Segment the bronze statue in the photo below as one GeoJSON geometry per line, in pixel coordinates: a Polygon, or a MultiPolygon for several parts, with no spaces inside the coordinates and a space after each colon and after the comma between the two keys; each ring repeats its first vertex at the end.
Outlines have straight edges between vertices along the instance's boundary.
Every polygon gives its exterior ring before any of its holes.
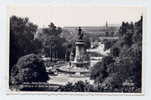
{"type": "Polygon", "coordinates": [[[83,39],[83,35],[81,27],[79,27],[78,32],[78,39],[82,40],[83,39]]]}

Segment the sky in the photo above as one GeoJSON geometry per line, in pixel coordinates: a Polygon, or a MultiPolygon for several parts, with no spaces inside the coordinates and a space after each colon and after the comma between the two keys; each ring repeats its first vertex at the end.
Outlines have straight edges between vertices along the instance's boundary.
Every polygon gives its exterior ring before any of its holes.
{"type": "Polygon", "coordinates": [[[8,9],[8,13],[9,17],[13,15],[15,15],[21,17],[29,17],[29,20],[40,27],[47,27],[50,22],[52,22],[57,26],[63,27],[70,26],[103,26],[106,24],[106,20],[110,26],[111,23],[112,24],[118,25],[121,24],[122,21],[128,21],[128,22],[140,20],[139,19],[142,14],[143,16],[144,10],[142,7],[133,7],[107,6],[63,6],[37,5],[33,6],[31,5],[29,6],[25,5],[27,6],[21,5],[23,6],[9,6],[8,9]]]}

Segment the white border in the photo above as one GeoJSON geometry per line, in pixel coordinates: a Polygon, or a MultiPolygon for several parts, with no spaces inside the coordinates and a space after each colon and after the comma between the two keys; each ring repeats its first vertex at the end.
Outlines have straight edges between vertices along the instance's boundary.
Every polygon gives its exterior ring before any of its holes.
{"type": "MultiPolygon", "coordinates": [[[[151,19],[149,18],[151,14],[148,12],[151,12],[151,8],[150,6],[151,2],[149,0],[148,2],[144,0],[135,0],[131,2],[130,0],[124,4],[125,3],[117,3],[117,2],[121,2],[118,0],[116,0],[116,3],[114,3],[113,4],[114,0],[112,3],[107,3],[107,2],[104,3],[100,6],[105,6],[105,5],[109,6],[113,5],[114,6],[126,6],[124,5],[131,6],[142,6],[146,8],[147,9],[145,14],[143,14],[144,21],[143,26],[143,56],[142,64],[143,64],[142,68],[143,74],[142,73],[143,81],[142,87],[144,87],[142,91],[144,92],[138,95],[144,95],[145,92],[145,95],[150,95],[149,91],[150,87],[149,84],[150,86],[151,81],[148,80],[150,73],[151,73],[150,68],[149,68],[151,64],[150,61],[149,56],[151,56],[150,52],[151,48],[149,43],[151,43],[150,38],[149,38],[151,35],[148,33],[151,32],[149,25],[150,25],[149,22],[151,19]],[[148,77],[146,77],[147,75],[148,77]]],[[[12,92],[14,93],[8,92],[5,87],[7,82],[6,75],[7,74],[3,70],[6,69],[8,62],[8,48],[8,43],[9,43],[7,39],[8,39],[8,35],[7,33],[7,37],[5,33],[9,30],[4,30],[8,26],[5,24],[4,23],[9,23],[5,21],[2,23],[7,26],[2,26],[3,29],[0,32],[4,32],[0,38],[3,42],[3,40],[5,41],[0,44],[0,46],[5,45],[2,51],[4,51],[4,54],[2,54],[4,58],[4,59],[1,58],[2,63],[2,65],[6,65],[1,68],[2,70],[3,71],[1,77],[0,76],[0,81],[3,81],[2,84],[0,82],[2,88],[1,94],[6,95],[10,95],[10,93],[16,95],[41,95],[41,93],[39,91],[38,93],[34,92],[25,92],[27,93],[21,92],[16,92],[18,93],[12,92]],[[2,80],[5,80],[5,83],[3,83],[4,81],[2,80]],[[7,54],[6,53],[7,51],[7,54]],[[7,64],[6,62],[7,61],[7,64]]],[[[7,3],[4,3],[4,6],[0,7],[4,9],[5,9],[6,5],[10,4],[25,5],[23,4],[25,3],[17,3],[18,1],[15,3],[9,2],[8,4],[8,1],[9,0],[6,0],[7,3]]],[[[123,93],[118,94],[116,93],[107,94],[105,93],[101,93],[100,95],[108,96],[110,95],[114,95],[114,96],[118,95],[123,96],[123,93]]],[[[69,3],[69,5],[91,5],[91,3],[86,4],[80,3],[74,3],[76,4],[69,3]]],[[[133,95],[133,96],[137,96],[136,92],[134,95],[132,94],[134,93],[124,93],[124,95],[129,96],[133,95]]],[[[60,5],[68,5],[65,3],[58,4],[53,2],[54,3],[50,3],[50,5],[55,5],[53,4],[60,5]]],[[[82,94],[76,93],[72,93],[70,94],[68,92],[67,95],[81,95],[82,94]]],[[[7,12],[3,11],[3,17],[2,19],[6,19],[7,15],[4,14],[7,12]]],[[[62,94],[61,92],[61,94],[58,92],[53,93],[52,91],[52,95],[63,95],[62,94]]],[[[30,4],[31,3],[27,0],[28,2],[27,4],[27,2],[24,4],[31,5],[35,4],[34,3],[30,4]]],[[[94,5],[100,5],[101,2],[97,3],[94,3],[94,5]]],[[[86,93],[82,93],[85,94],[82,96],[88,95],[90,95],[86,93]]],[[[42,92],[42,95],[45,95],[44,92],[42,92]]],[[[44,5],[45,4],[40,4],[39,2],[40,5],[44,5]]],[[[45,94],[47,95],[51,95],[51,94],[45,94]]],[[[109,1],[113,1],[111,0],[106,0],[109,1]]],[[[41,2],[43,1],[39,0],[37,1],[41,1],[41,2]]],[[[63,94],[64,95],[66,95],[66,92],[65,94],[63,94]]],[[[25,0],[23,1],[25,2],[25,0]]],[[[102,1],[104,2],[104,0],[102,1]]],[[[46,5],[48,5],[47,3],[46,5]]],[[[39,3],[36,3],[37,4],[39,3]]],[[[1,21],[1,18],[0,20],[1,21]]],[[[93,96],[93,93],[92,94],[93,96]]]]}
{"type": "MultiPolygon", "coordinates": [[[[106,95],[110,96],[117,95],[132,95],[136,96],[137,94],[137,96],[144,95],[144,81],[142,81],[142,93],[120,93],[116,92],[118,93],[110,92],[107,93],[103,92],[56,92],[42,91],[38,92],[40,91],[36,92],[35,91],[33,92],[34,91],[22,92],[23,91],[18,92],[10,91],[8,88],[9,86],[8,87],[9,75],[8,77],[9,73],[8,74],[9,70],[9,67],[6,71],[7,74],[6,89],[8,89],[7,91],[7,94],[12,95],[10,94],[15,95],[26,95],[24,94],[29,95],[29,94],[36,95],[34,94],[41,95],[106,95]]],[[[89,7],[97,6],[100,7],[142,7],[143,11],[143,22],[144,22],[144,18],[145,19],[144,17],[147,15],[145,15],[146,9],[142,6],[125,6],[119,5],[121,6],[117,5],[119,6],[111,5],[69,5],[71,6],[82,7],[80,6],[89,7]]],[[[40,5],[35,5],[38,6],[54,6],[52,7],[56,6],[54,7],[66,6],[64,5],[55,5],[44,4],[40,5]]],[[[143,72],[144,74],[144,69],[143,64],[144,66],[144,60],[142,60],[142,80],[144,80],[143,75],[144,77],[143,72]]],[[[7,19],[8,23],[7,27],[8,31],[7,29],[8,32],[7,35],[8,33],[8,37],[7,37],[9,40],[9,17],[7,14],[8,18],[7,16],[8,21],[7,19]]],[[[6,7],[13,6],[32,6],[30,5],[25,4],[21,5],[17,4],[18,5],[9,5],[6,7]]],[[[145,30],[146,30],[144,26],[145,24],[143,23],[143,29],[143,31],[144,29],[143,34],[145,30]]],[[[9,60],[7,60],[8,62],[9,64],[9,60]]],[[[9,48],[9,43],[8,46],[9,48]]],[[[144,38],[144,34],[143,37],[144,38]]],[[[144,39],[142,40],[144,41],[144,39]]],[[[8,8],[7,9],[8,11],[8,8]]],[[[9,55],[9,52],[8,53],[9,55]]]]}

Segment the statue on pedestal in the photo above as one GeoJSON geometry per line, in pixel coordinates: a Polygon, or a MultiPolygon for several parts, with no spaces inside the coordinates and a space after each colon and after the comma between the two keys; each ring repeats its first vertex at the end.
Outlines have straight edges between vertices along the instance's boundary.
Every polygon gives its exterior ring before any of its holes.
{"type": "Polygon", "coordinates": [[[89,57],[87,53],[85,45],[86,43],[83,36],[85,35],[82,33],[82,31],[81,27],[78,28],[78,32],[77,36],[78,36],[75,42],[75,55],[72,51],[70,54],[70,59],[69,66],[65,66],[65,68],[63,67],[58,68],[64,72],[69,72],[75,75],[79,75],[77,76],[84,75],[89,75],[89,69],[90,71],[89,67],[90,63],[89,57]]]}

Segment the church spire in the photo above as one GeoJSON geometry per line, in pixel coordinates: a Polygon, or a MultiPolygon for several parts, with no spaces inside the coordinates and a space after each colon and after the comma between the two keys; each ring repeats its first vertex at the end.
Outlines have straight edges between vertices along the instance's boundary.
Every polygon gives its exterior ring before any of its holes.
{"type": "Polygon", "coordinates": [[[105,31],[105,35],[108,36],[109,35],[108,22],[106,20],[105,31]]]}
{"type": "Polygon", "coordinates": [[[106,25],[105,28],[106,26],[106,31],[108,31],[108,22],[106,20],[106,25]]]}

